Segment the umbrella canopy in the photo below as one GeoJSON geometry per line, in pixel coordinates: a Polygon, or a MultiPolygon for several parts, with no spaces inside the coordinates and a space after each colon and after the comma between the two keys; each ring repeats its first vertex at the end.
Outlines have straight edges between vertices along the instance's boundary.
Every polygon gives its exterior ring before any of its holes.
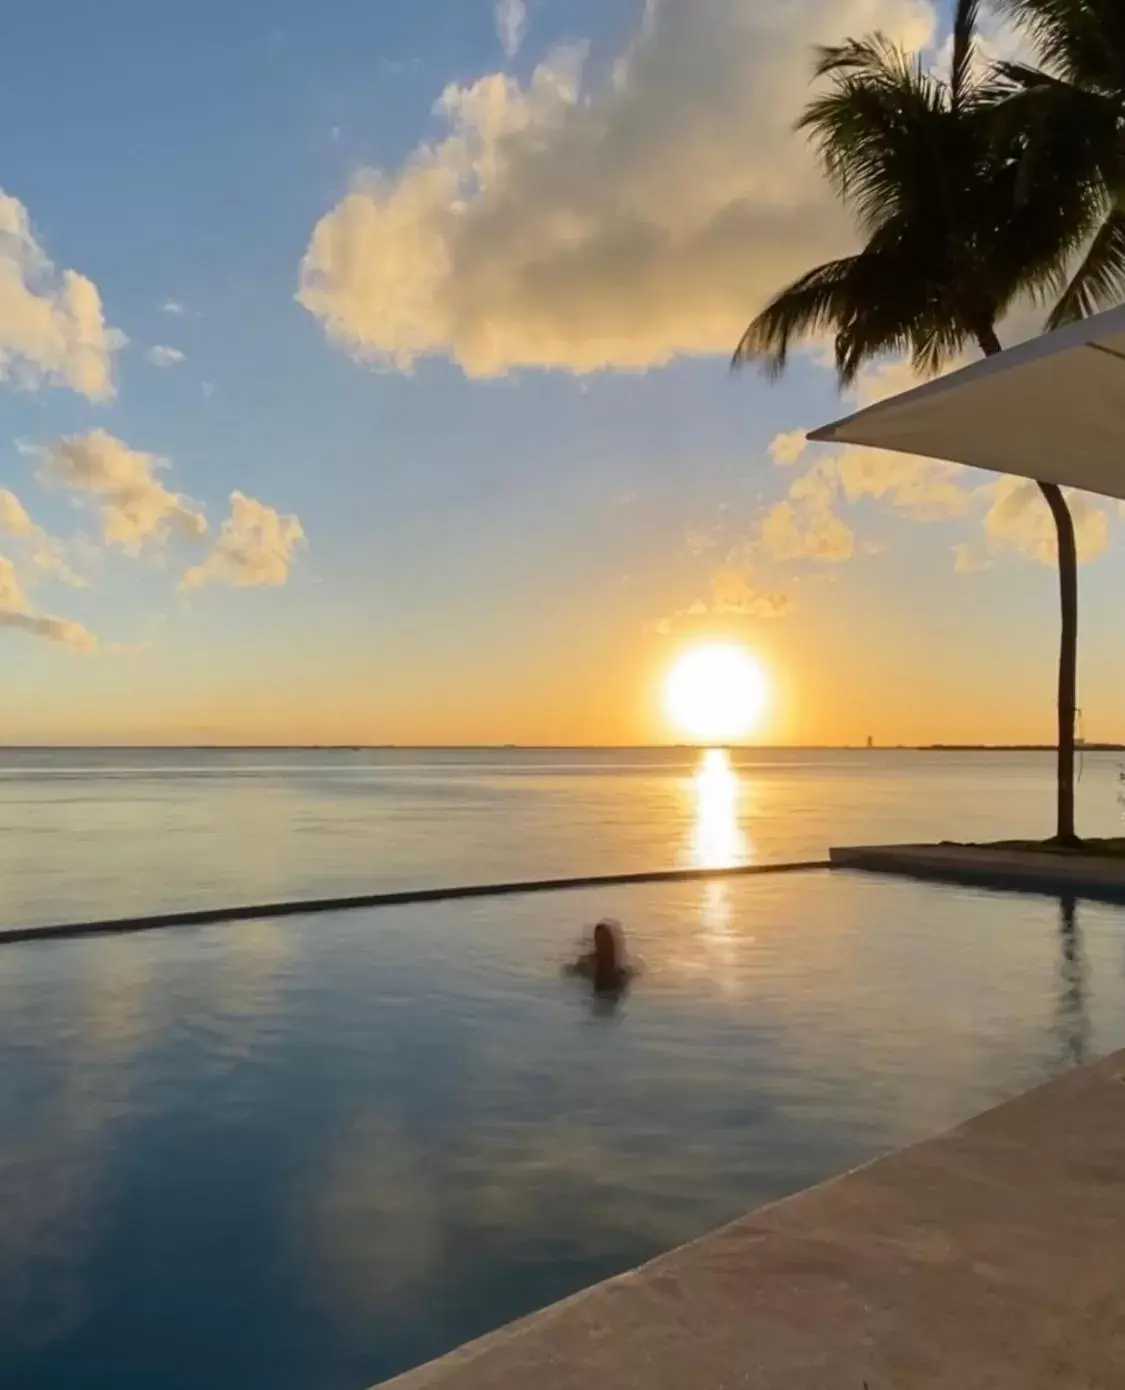
{"type": "Polygon", "coordinates": [[[861,445],[956,462],[1125,499],[1125,310],[1123,306],[1059,329],[868,408],[809,434],[810,440],[861,445]]]}

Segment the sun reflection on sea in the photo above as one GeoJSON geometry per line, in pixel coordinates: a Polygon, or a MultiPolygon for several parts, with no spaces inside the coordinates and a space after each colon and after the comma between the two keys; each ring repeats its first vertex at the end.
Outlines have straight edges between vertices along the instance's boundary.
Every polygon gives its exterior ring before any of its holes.
{"type": "Polygon", "coordinates": [[[695,810],[692,844],[692,862],[696,867],[708,869],[725,867],[745,862],[750,855],[751,845],[741,823],[741,816],[744,787],[725,749],[710,749],[704,751],[693,779],[695,810]]]}

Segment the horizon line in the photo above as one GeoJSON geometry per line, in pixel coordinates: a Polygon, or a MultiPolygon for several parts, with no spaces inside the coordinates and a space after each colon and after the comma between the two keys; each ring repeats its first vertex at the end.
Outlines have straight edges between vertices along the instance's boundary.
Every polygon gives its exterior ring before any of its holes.
{"type": "MultiPolygon", "coordinates": [[[[0,752],[102,751],[107,752],[303,751],[368,752],[703,752],[714,749],[732,752],[807,752],[832,751],[879,752],[992,752],[1055,752],[1055,743],[1031,743],[947,742],[937,741],[924,743],[869,744],[847,743],[777,744],[737,743],[586,744],[492,743],[363,743],[341,742],[311,743],[85,743],[73,742],[39,743],[0,743],[0,752]]],[[[1078,743],[1078,751],[1125,751],[1125,742],[1088,740],[1078,743]]]]}

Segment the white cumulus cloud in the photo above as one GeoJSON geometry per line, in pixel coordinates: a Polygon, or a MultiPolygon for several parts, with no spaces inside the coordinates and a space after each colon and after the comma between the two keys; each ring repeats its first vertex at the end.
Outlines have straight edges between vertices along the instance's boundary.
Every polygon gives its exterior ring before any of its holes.
{"type": "Polygon", "coordinates": [[[515,57],[522,46],[526,34],[528,22],[528,8],[525,0],[495,0],[494,9],[494,17],[497,33],[506,56],[510,59],[515,57]]]}
{"type": "Polygon", "coordinates": [[[447,132],[437,142],[420,145],[397,172],[366,170],[315,227],[301,267],[298,300],[322,320],[329,337],[357,359],[404,370],[426,355],[447,355],[472,376],[497,375],[522,366],[579,371],[652,368],[683,354],[728,354],[752,315],[787,280],[853,244],[851,228],[792,123],[808,96],[812,45],[879,28],[917,48],[934,36],[934,10],[923,0],[808,0],[780,6],[749,0],[649,0],[640,30],[603,83],[585,82],[583,49],[559,50],[537,69],[527,86],[499,73],[445,91],[435,109],[447,132]]]}
{"type": "Polygon", "coordinates": [[[82,435],[66,437],[35,451],[39,459],[42,480],[97,499],[103,541],[135,556],[147,544],[164,542],[172,532],[196,539],[206,533],[207,523],[201,511],[185,497],[167,489],[156,474],[169,464],[154,454],[136,450],[100,428],[82,435]]]}
{"type": "Polygon", "coordinates": [[[163,368],[172,366],[182,363],[187,359],[183,351],[172,346],[156,345],[149,349],[146,355],[148,360],[152,365],[163,368]]]}
{"type": "Polygon", "coordinates": [[[27,388],[47,383],[67,387],[95,401],[113,397],[113,355],[125,342],[124,335],[106,325],[98,289],[91,280],[71,269],[59,274],[33,235],[27,210],[19,200],[0,191],[0,379],[10,379],[27,388]]]}
{"type": "Polygon", "coordinates": [[[268,505],[235,490],[230,497],[231,511],[213,551],[201,564],[188,570],[183,577],[182,588],[189,589],[213,583],[224,583],[242,587],[279,586],[286,583],[296,550],[306,538],[299,520],[295,515],[284,516],[268,505]]]}

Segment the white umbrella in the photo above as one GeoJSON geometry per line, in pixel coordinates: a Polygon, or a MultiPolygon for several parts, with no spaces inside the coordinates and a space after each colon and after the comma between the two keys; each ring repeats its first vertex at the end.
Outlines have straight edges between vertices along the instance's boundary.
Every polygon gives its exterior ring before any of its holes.
{"type": "Polygon", "coordinates": [[[1125,499],[1125,310],[1123,306],[1060,329],[867,408],[808,434],[810,440],[861,445],[947,460],[1125,499]]]}
{"type": "Polygon", "coordinates": [[[1073,527],[1058,486],[1069,486],[1125,500],[1125,307],[1120,307],[1044,335],[811,432],[810,440],[863,446],[952,461],[1057,485],[1046,492],[1058,528],[1062,617],[1059,682],[1058,841],[1074,841],[1073,772],[1076,693],[1077,585],[1073,527]]]}

